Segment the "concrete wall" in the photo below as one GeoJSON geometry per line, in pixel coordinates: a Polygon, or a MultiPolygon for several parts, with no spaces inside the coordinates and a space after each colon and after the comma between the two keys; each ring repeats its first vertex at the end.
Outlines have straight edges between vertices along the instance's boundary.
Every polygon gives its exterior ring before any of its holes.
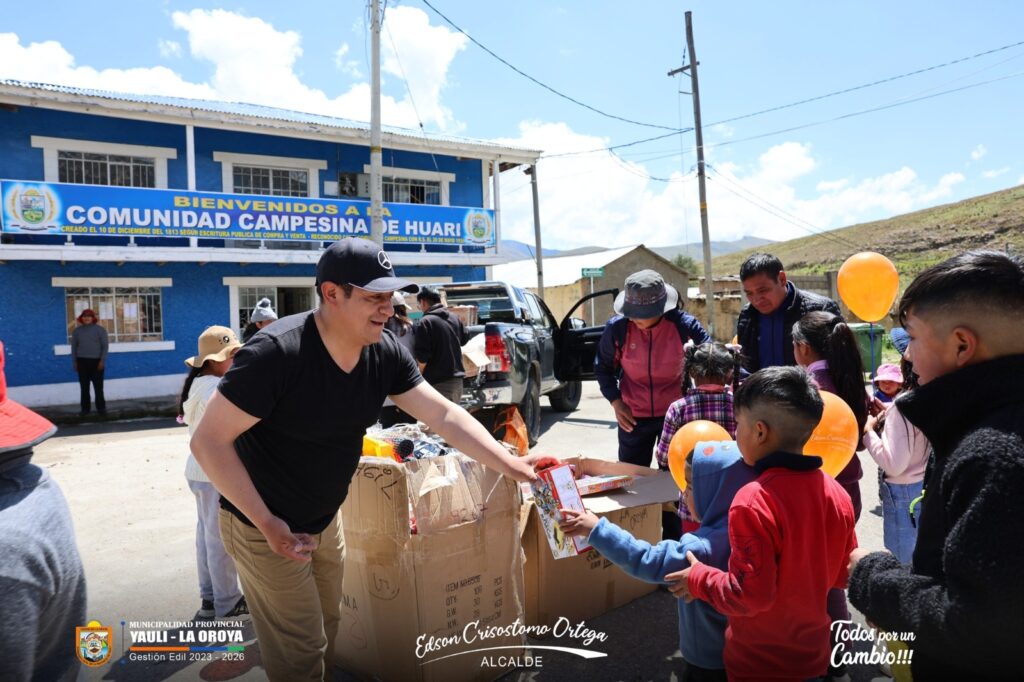
{"type": "MultiPolygon", "coordinates": [[[[731,341],[736,332],[736,323],[739,312],[746,303],[745,298],[737,297],[714,298],[716,327],[713,340],[725,343],[731,341]]],[[[697,318],[707,329],[708,325],[706,301],[702,298],[686,300],[686,310],[697,318]]]]}

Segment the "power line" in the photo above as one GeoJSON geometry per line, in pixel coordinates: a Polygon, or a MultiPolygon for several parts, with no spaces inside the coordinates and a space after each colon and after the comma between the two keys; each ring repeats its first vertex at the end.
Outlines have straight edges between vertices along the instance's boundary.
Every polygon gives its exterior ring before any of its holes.
{"type": "Polygon", "coordinates": [[[705,145],[705,148],[709,148],[725,146],[804,129],[897,107],[945,95],[970,89],[1024,75],[1023,71],[1000,77],[942,91],[928,95],[902,100],[871,108],[845,114],[834,117],[787,128],[768,132],[735,140],[731,140],[705,145]]]}
{"type": "Polygon", "coordinates": [[[684,132],[668,126],[638,121],[608,113],[574,98],[548,85],[528,74],[501,57],[474,38],[431,4],[428,0],[421,0],[424,4],[457,31],[491,56],[520,75],[557,96],[600,115],[604,117],[639,126],[672,131],[675,133],[684,132]]]}
{"type": "Polygon", "coordinates": [[[867,83],[808,98],[787,104],[777,106],[711,123],[709,127],[716,125],[737,121],[789,108],[872,87],[932,71],[1000,52],[1024,45],[1024,41],[1018,42],[957,59],[867,83]]]}
{"type": "Polygon", "coordinates": [[[740,199],[814,236],[822,237],[846,248],[861,249],[860,245],[830,232],[832,231],[823,230],[762,198],[741,185],[737,181],[733,181],[709,165],[705,166],[713,172],[714,180],[722,181],[719,186],[740,199]],[[747,197],[732,189],[728,185],[735,187],[743,192],[747,197]]]}
{"type": "MultiPolygon", "coordinates": [[[[1023,45],[1022,41],[966,57],[898,75],[814,97],[722,120],[708,125],[710,127],[796,106],[894,81],[978,58],[1023,45]]],[[[1008,76],[968,85],[961,88],[948,90],[924,97],[903,100],[879,107],[843,115],[835,118],[740,139],[704,145],[708,148],[753,140],[772,135],[779,134],[876,111],[966,89],[988,84],[1007,78],[1015,77],[1022,74],[1012,74],[1008,76]]],[[[692,131],[692,127],[663,135],[638,140],[609,147],[541,156],[542,158],[598,153],[658,140],[692,131]]],[[[998,63],[994,66],[1010,61],[1012,58],[998,63]]]]}

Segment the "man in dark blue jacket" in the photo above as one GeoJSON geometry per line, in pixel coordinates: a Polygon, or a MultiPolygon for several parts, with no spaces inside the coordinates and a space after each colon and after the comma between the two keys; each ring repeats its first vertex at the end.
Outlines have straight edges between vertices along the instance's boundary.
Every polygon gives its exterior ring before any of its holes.
{"type": "Polygon", "coordinates": [[[750,255],[740,268],[740,278],[748,303],[740,312],[737,321],[737,341],[742,347],[744,367],[751,373],[766,367],[783,365],[792,367],[797,364],[794,355],[791,331],[794,324],[809,312],[822,310],[841,316],[840,310],[836,303],[827,297],[801,290],[788,280],[781,261],[775,256],[764,253],[750,255]]]}

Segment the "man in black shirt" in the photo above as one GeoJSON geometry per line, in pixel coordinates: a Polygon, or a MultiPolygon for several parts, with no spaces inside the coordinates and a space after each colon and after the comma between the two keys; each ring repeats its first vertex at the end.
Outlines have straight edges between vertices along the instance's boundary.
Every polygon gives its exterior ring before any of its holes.
{"type": "Polygon", "coordinates": [[[270,680],[320,680],[329,675],[340,616],[344,540],[338,513],[359,460],[364,430],[374,422],[387,395],[403,410],[423,421],[455,447],[484,464],[522,481],[536,478],[529,464],[508,454],[466,411],[455,407],[423,381],[412,357],[383,327],[393,311],[391,301],[394,290],[416,292],[417,285],[395,277],[388,255],[370,240],[347,238],[331,245],[318,261],[316,282],[320,303],[315,311],[283,318],[243,346],[209,403],[191,442],[192,452],[222,496],[221,527],[226,549],[235,559],[259,640],[263,662],[270,680]]]}
{"type": "Polygon", "coordinates": [[[450,401],[457,404],[461,401],[465,371],[462,361],[461,347],[466,341],[466,333],[461,319],[445,307],[437,290],[431,287],[422,287],[417,296],[417,302],[424,316],[416,323],[414,338],[414,354],[425,380],[450,401]]]}

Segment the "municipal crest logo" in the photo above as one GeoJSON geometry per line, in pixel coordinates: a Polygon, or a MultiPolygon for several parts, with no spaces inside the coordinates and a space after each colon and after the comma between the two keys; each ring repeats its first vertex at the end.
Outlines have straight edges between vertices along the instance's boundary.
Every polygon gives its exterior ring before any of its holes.
{"type": "Polygon", "coordinates": [[[110,659],[112,652],[113,630],[109,627],[103,627],[99,622],[94,620],[84,627],[76,627],[76,652],[80,661],[87,666],[96,667],[103,665],[110,659]]]}
{"type": "Polygon", "coordinates": [[[464,225],[467,241],[476,244],[488,244],[492,241],[493,233],[493,223],[489,215],[483,212],[469,212],[464,219],[464,225]]]}
{"type": "Polygon", "coordinates": [[[44,186],[17,186],[7,194],[6,219],[10,221],[10,226],[19,230],[33,232],[41,232],[50,230],[55,226],[54,221],[58,213],[59,208],[57,199],[51,190],[44,186]]]}

